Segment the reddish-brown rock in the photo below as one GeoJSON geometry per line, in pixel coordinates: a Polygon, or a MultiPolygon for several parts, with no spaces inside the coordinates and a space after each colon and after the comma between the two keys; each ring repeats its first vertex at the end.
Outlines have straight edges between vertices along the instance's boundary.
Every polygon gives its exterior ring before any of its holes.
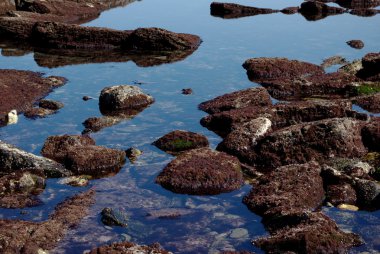
{"type": "Polygon", "coordinates": [[[210,114],[212,114],[224,111],[252,106],[262,107],[267,106],[271,106],[272,104],[270,96],[265,88],[259,87],[254,87],[230,93],[219,96],[211,100],[201,103],[198,107],[202,110],[210,114]]]}
{"type": "Polygon", "coordinates": [[[175,130],[165,135],[152,143],[162,150],[166,152],[171,152],[176,153],[192,149],[204,147],[208,147],[209,143],[206,137],[203,135],[192,132],[179,130],[175,130]]]}
{"type": "Polygon", "coordinates": [[[352,40],[345,42],[351,47],[357,49],[361,49],[365,46],[364,45],[363,41],[359,40],[352,40]]]}
{"type": "Polygon", "coordinates": [[[349,184],[341,184],[337,185],[331,185],[327,186],[326,195],[326,200],[335,206],[337,206],[340,204],[348,204],[355,205],[357,200],[356,192],[354,188],[349,184]]]}
{"type": "Polygon", "coordinates": [[[114,243],[96,248],[92,249],[89,253],[90,254],[131,254],[135,253],[144,254],[171,254],[171,252],[166,251],[157,243],[146,246],[147,245],[138,245],[134,243],[128,242],[121,242],[117,243],[114,243]]]}
{"type": "Polygon", "coordinates": [[[342,8],[329,6],[321,2],[315,1],[306,1],[301,4],[301,6],[299,12],[308,20],[317,20],[322,19],[330,15],[333,15],[345,13],[345,10],[342,8]]]}
{"type": "Polygon", "coordinates": [[[357,72],[357,76],[365,80],[372,81],[380,81],[380,53],[367,53],[362,59],[362,64],[363,68],[357,72]]]}
{"type": "Polygon", "coordinates": [[[231,3],[226,3],[212,2],[210,6],[211,14],[211,15],[224,18],[226,19],[243,17],[248,16],[258,15],[265,14],[269,14],[278,12],[280,11],[266,8],[259,8],[247,6],[231,3]]]}
{"type": "Polygon", "coordinates": [[[353,103],[357,104],[358,105],[364,109],[372,113],[380,113],[380,93],[376,93],[376,94],[366,96],[362,96],[354,98],[353,99],[353,103]]]}
{"type": "Polygon", "coordinates": [[[380,150],[380,119],[379,117],[375,117],[368,123],[366,123],[362,130],[362,139],[365,146],[371,151],[375,151],[379,152],[380,150]]]}
{"type": "Polygon", "coordinates": [[[233,191],[234,190],[239,189],[243,181],[239,160],[232,156],[221,152],[214,151],[208,148],[201,148],[188,151],[182,153],[166,166],[162,172],[157,176],[156,181],[165,188],[177,193],[200,195],[210,195],[233,191]]]}

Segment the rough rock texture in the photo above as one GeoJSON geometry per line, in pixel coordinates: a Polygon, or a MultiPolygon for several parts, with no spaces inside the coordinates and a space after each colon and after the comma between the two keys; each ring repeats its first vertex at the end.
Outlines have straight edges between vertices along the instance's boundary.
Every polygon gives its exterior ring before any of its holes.
{"type": "Polygon", "coordinates": [[[280,11],[284,14],[290,15],[291,14],[295,14],[299,12],[299,7],[287,7],[283,9],[280,11]]]}
{"type": "Polygon", "coordinates": [[[93,249],[88,253],[91,254],[171,254],[171,252],[166,251],[162,249],[160,245],[157,243],[148,246],[144,245],[138,245],[134,243],[128,242],[122,242],[118,243],[113,243],[109,245],[103,246],[93,249]]]}
{"type": "Polygon", "coordinates": [[[128,224],[128,217],[124,211],[120,209],[114,209],[107,207],[103,209],[101,213],[101,220],[105,225],[112,226],[117,226],[126,227],[128,224]]]}
{"type": "Polygon", "coordinates": [[[261,139],[254,148],[255,153],[249,153],[239,158],[250,164],[258,166],[263,170],[273,169],[279,166],[290,164],[303,163],[313,160],[322,161],[333,156],[344,157],[361,157],[366,153],[366,149],[363,145],[361,138],[361,128],[362,122],[348,118],[335,118],[313,122],[294,125],[274,132],[261,139]]]}
{"type": "Polygon", "coordinates": [[[346,253],[348,249],[354,246],[358,246],[363,244],[363,242],[358,235],[351,233],[346,233],[340,230],[339,229],[335,222],[330,219],[322,213],[304,213],[297,218],[300,218],[294,226],[290,228],[286,227],[277,231],[271,236],[257,239],[253,241],[255,245],[263,249],[267,253],[346,253]]]}
{"type": "Polygon", "coordinates": [[[364,45],[363,41],[359,40],[352,40],[345,42],[351,47],[357,49],[361,49],[365,46],[364,45]]]}
{"type": "Polygon", "coordinates": [[[0,236],[1,234],[0,247],[3,253],[37,253],[39,249],[42,250],[48,250],[53,249],[68,230],[78,224],[81,219],[88,214],[88,207],[94,202],[93,197],[96,191],[90,190],[89,191],[79,194],[65,201],[57,206],[53,214],[51,214],[48,220],[43,222],[33,222],[18,220],[14,220],[0,219],[0,236]]]}
{"type": "Polygon", "coordinates": [[[363,96],[359,97],[353,99],[353,103],[357,104],[358,105],[364,109],[372,113],[380,113],[380,93],[378,93],[371,95],[367,96],[363,96]]]}
{"type": "Polygon", "coordinates": [[[1,168],[0,174],[13,172],[17,170],[30,168],[43,169],[45,175],[49,177],[56,177],[69,176],[71,173],[60,164],[52,160],[31,154],[17,148],[9,144],[0,141],[0,170],[1,168]]]}
{"type": "Polygon", "coordinates": [[[201,195],[207,195],[218,194],[224,192],[229,192],[239,188],[242,183],[242,174],[239,161],[234,157],[221,152],[213,151],[207,148],[201,148],[199,149],[195,149],[182,153],[165,167],[156,179],[157,183],[170,190],[177,193],[201,195]]]}
{"type": "Polygon", "coordinates": [[[309,211],[314,211],[317,207],[321,205],[324,198],[324,192],[322,179],[319,174],[321,169],[319,165],[314,162],[303,164],[296,164],[280,167],[269,174],[261,178],[258,183],[244,199],[243,201],[248,207],[250,209],[261,216],[263,216],[265,221],[275,220],[278,221],[284,219],[281,217],[294,213],[309,211]]]}
{"type": "Polygon", "coordinates": [[[44,99],[39,101],[39,107],[41,108],[53,110],[58,110],[64,107],[64,104],[60,102],[52,100],[44,99]]]}
{"type": "Polygon", "coordinates": [[[136,110],[146,107],[155,101],[152,96],[144,94],[140,88],[136,86],[126,85],[119,85],[117,86],[113,86],[104,88],[101,92],[99,99],[99,106],[102,111],[115,111],[127,109],[136,110]]]}
{"type": "Polygon", "coordinates": [[[0,70],[0,89],[1,93],[0,102],[0,122],[8,112],[14,109],[21,113],[31,108],[34,103],[49,93],[53,89],[64,84],[66,79],[59,77],[51,77],[43,78],[42,74],[28,71],[8,70],[0,70]]]}
{"type": "Polygon", "coordinates": [[[43,118],[56,113],[57,112],[56,110],[52,110],[43,108],[32,108],[30,109],[29,109],[24,112],[24,116],[31,119],[43,118]]]}
{"type": "Polygon", "coordinates": [[[362,69],[358,71],[357,76],[365,80],[372,81],[380,81],[380,53],[367,53],[362,59],[362,64],[363,68],[362,69]]]}
{"type": "Polygon", "coordinates": [[[278,10],[274,10],[266,8],[259,8],[230,3],[224,3],[212,2],[210,6],[211,14],[211,15],[228,19],[231,18],[237,18],[241,17],[257,15],[264,14],[269,14],[279,12],[278,10]]]}
{"type": "Polygon", "coordinates": [[[119,171],[125,162],[126,158],[125,152],[120,150],[112,149],[100,146],[86,145],[88,146],[75,146],[70,149],[67,153],[65,161],[65,166],[76,175],[80,175],[84,174],[89,175],[96,177],[102,177],[115,174],[119,171]]]}
{"type": "Polygon", "coordinates": [[[243,66],[247,71],[249,78],[254,81],[266,80],[282,78],[291,78],[310,75],[315,74],[323,74],[324,72],[320,66],[305,62],[294,60],[289,60],[285,58],[253,58],[245,61],[243,66]]]}
{"type": "Polygon", "coordinates": [[[321,67],[326,68],[328,68],[335,65],[343,65],[348,64],[348,63],[345,58],[344,58],[340,56],[334,56],[323,60],[323,64],[322,62],[321,67]]]}
{"type": "Polygon", "coordinates": [[[317,20],[322,19],[330,15],[341,14],[346,12],[343,8],[329,6],[321,2],[313,1],[306,1],[301,4],[299,11],[307,20],[317,20]]]}
{"type": "Polygon", "coordinates": [[[42,192],[45,187],[45,179],[42,170],[20,170],[1,177],[0,178],[0,207],[5,208],[21,208],[33,206],[41,204],[41,201],[35,196],[42,192]]]}
{"type": "Polygon", "coordinates": [[[348,204],[355,205],[357,200],[356,192],[354,188],[349,184],[339,184],[335,185],[330,185],[327,187],[326,194],[326,200],[335,206],[337,206],[341,204],[348,204]]]}
{"type": "Polygon", "coordinates": [[[355,181],[355,187],[357,195],[357,205],[366,209],[373,210],[375,210],[380,209],[380,183],[376,181],[373,181],[364,179],[360,179],[355,181]]]}
{"type": "Polygon", "coordinates": [[[204,147],[208,147],[209,143],[206,137],[203,135],[192,132],[179,130],[175,130],[165,135],[152,143],[162,150],[167,152],[171,152],[175,153],[184,151],[192,149],[204,147]]]}
{"type": "Polygon", "coordinates": [[[91,137],[84,135],[85,136],[75,135],[63,135],[61,136],[51,136],[46,139],[42,148],[41,153],[44,156],[51,159],[61,163],[65,163],[65,160],[70,149],[76,146],[81,146],[81,147],[89,145],[95,145],[95,141],[91,137]]]}
{"type": "MultiPolygon", "coordinates": [[[[104,116],[100,117],[92,117],[85,120],[82,124],[83,124],[85,128],[84,133],[91,132],[96,132],[101,130],[101,129],[115,125],[123,121],[123,118],[122,118],[115,116],[104,116]]],[[[131,119],[133,116],[135,115],[131,115],[131,119]]]]}
{"type": "Polygon", "coordinates": [[[210,114],[212,114],[233,109],[243,108],[249,106],[260,106],[258,107],[268,106],[272,105],[271,99],[268,93],[265,88],[259,87],[254,87],[230,93],[219,96],[211,100],[201,103],[198,107],[202,110],[210,114]]]}
{"type": "Polygon", "coordinates": [[[362,139],[365,146],[371,151],[375,151],[380,152],[380,117],[375,117],[377,118],[374,118],[362,128],[362,139]]]}
{"type": "Polygon", "coordinates": [[[345,8],[350,9],[365,9],[374,8],[380,5],[380,1],[378,0],[337,0],[336,3],[345,8]]]}

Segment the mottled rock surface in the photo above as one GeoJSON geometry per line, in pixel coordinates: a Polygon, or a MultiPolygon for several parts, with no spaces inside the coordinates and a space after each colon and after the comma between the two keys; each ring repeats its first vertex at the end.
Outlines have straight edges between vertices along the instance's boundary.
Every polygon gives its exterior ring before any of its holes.
{"type": "Polygon", "coordinates": [[[352,40],[345,42],[351,47],[357,49],[361,49],[365,46],[364,45],[363,41],[359,40],[352,40]]]}
{"type": "Polygon", "coordinates": [[[91,254],[171,254],[171,252],[165,251],[158,243],[154,244],[146,246],[147,245],[138,245],[134,243],[128,242],[121,242],[119,243],[113,243],[109,245],[103,246],[93,249],[88,253],[91,254]]]}
{"type": "Polygon", "coordinates": [[[275,10],[267,8],[259,8],[247,6],[231,3],[226,3],[212,2],[210,6],[211,14],[211,15],[224,18],[226,19],[243,17],[264,14],[269,14],[279,12],[278,10],[275,10]]]}
{"type": "Polygon", "coordinates": [[[165,135],[152,143],[162,150],[168,152],[176,153],[192,149],[204,147],[208,147],[209,143],[206,137],[203,135],[192,132],[179,130],[175,130],[165,135]]]}
{"type": "Polygon", "coordinates": [[[375,151],[380,152],[380,117],[375,117],[377,118],[374,118],[362,128],[362,139],[365,146],[371,151],[375,151]]]}

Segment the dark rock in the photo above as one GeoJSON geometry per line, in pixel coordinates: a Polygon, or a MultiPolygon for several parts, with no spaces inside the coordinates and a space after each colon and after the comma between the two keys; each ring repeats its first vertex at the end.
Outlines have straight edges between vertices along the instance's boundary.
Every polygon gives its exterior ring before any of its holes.
{"type": "Polygon", "coordinates": [[[91,100],[93,98],[88,96],[83,96],[82,100],[83,99],[85,101],[91,100]]]}
{"type": "Polygon", "coordinates": [[[259,87],[253,87],[255,88],[250,88],[234,92],[219,96],[211,100],[199,104],[199,109],[211,114],[234,109],[243,108],[249,106],[256,106],[261,107],[268,106],[272,105],[271,99],[268,93],[265,88],[259,87]]]}
{"type": "Polygon", "coordinates": [[[362,17],[369,17],[374,16],[380,13],[380,10],[374,9],[354,9],[350,11],[350,14],[362,17]]]}
{"type": "Polygon", "coordinates": [[[165,167],[156,179],[157,183],[170,190],[177,193],[200,195],[210,195],[233,191],[234,190],[240,188],[243,180],[239,161],[234,157],[221,152],[213,151],[207,148],[201,148],[199,149],[195,149],[182,153],[165,167]]]}
{"type": "Polygon", "coordinates": [[[73,147],[77,146],[81,147],[91,145],[95,145],[95,141],[91,137],[87,136],[73,135],[63,135],[61,136],[51,136],[47,138],[41,151],[41,154],[46,157],[61,163],[65,163],[66,158],[68,153],[73,147]]]}
{"type": "Polygon", "coordinates": [[[365,207],[363,208],[371,210],[376,209],[380,209],[380,185],[378,182],[369,180],[361,179],[359,179],[355,181],[355,187],[357,195],[357,202],[360,207],[365,207]]]}
{"type": "Polygon", "coordinates": [[[41,118],[43,118],[56,113],[57,112],[56,110],[52,110],[43,108],[33,108],[26,110],[24,113],[25,117],[32,119],[41,118]]]}
{"type": "Polygon", "coordinates": [[[46,250],[50,250],[54,248],[68,230],[76,226],[82,218],[88,214],[88,208],[94,201],[93,197],[95,193],[94,189],[79,194],[56,206],[54,213],[50,215],[48,220],[41,222],[33,222],[17,220],[0,219],[0,234],[3,238],[0,242],[0,248],[3,253],[37,253],[38,249],[46,250]]]}
{"type": "Polygon", "coordinates": [[[307,213],[303,215],[303,219],[296,225],[290,228],[286,227],[275,232],[272,236],[261,238],[254,240],[254,244],[268,253],[337,253],[346,253],[349,248],[362,245],[363,242],[358,235],[351,233],[346,233],[340,230],[339,229],[335,222],[330,219],[322,213],[307,213]]]}
{"type": "Polygon", "coordinates": [[[249,194],[245,197],[243,201],[250,209],[264,218],[264,223],[273,220],[279,221],[284,216],[294,213],[309,211],[313,211],[322,204],[324,197],[324,192],[322,179],[319,174],[321,169],[319,165],[315,162],[311,162],[306,164],[296,164],[280,167],[269,174],[259,179],[259,184],[254,187],[249,194]]]}
{"type": "Polygon", "coordinates": [[[334,206],[338,206],[340,204],[348,204],[355,205],[357,200],[356,192],[354,188],[351,185],[347,184],[343,184],[339,185],[330,185],[328,186],[326,191],[327,201],[334,205],[334,206]]]}
{"type": "Polygon", "coordinates": [[[367,53],[362,59],[362,64],[363,68],[362,69],[358,71],[357,76],[365,80],[372,81],[380,81],[380,53],[367,53]]]}
{"type": "Polygon", "coordinates": [[[32,108],[33,104],[40,99],[45,96],[53,89],[64,84],[65,83],[65,79],[58,77],[51,77],[43,78],[42,74],[28,71],[8,70],[0,70],[0,88],[1,92],[0,103],[0,121],[10,111],[14,109],[21,113],[32,108]]]}
{"type": "Polygon", "coordinates": [[[211,14],[213,16],[221,17],[227,19],[249,16],[264,14],[269,14],[279,12],[278,10],[274,10],[265,8],[259,8],[230,3],[224,3],[212,2],[210,6],[211,14]]]}
{"type": "Polygon", "coordinates": [[[28,153],[13,146],[0,141],[0,165],[1,173],[10,173],[17,170],[30,168],[43,169],[45,175],[49,177],[57,177],[68,176],[72,174],[60,164],[52,160],[29,153],[28,153]]]}
{"type": "Polygon", "coordinates": [[[380,93],[376,93],[376,94],[365,96],[358,97],[353,99],[353,103],[358,105],[364,109],[372,113],[380,113],[380,93]]]}
{"type": "MultiPolygon", "coordinates": [[[[114,116],[103,116],[101,117],[93,117],[86,119],[83,123],[84,127],[86,128],[84,132],[86,132],[85,133],[89,131],[92,132],[96,132],[101,130],[101,129],[115,125],[123,121],[124,119],[120,117],[114,116]]],[[[133,117],[132,115],[131,118],[133,117]]]]}
{"type": "Polygon", "coordinates": [[[172,252],[164,251],[158,243],[156,243],[148,246],[144,245],[138,245],[134,243],[128,242],[121,242],[119,243],[113,243],[109,245],[103,246],[93,249],[88,253],[91,254],[124,254],[135,253],[148,254],[152,253],[157,254],[172,254],[172,252]]]}
{"type": "Polygon", "coordinates": [[[204,147],[208,147],[209,143],[206,137],[200,134],[192,132],[179,130],[175,130],[165,135],[152,143],[163,151],[168,152],[176,153],[192,149],[204,147]]]}
{"type": "Polygon", "coordinates": [[[104,208],[101,213],[101,220],[105,225],[112,226],[118,226],[125,227],[127,226],[128,218],[128,217],[124,211],[120,209],[114,209],[110,208],[106,207],[108,208],[104,208]]]}
{"type": "Polygon", "coordinates": [[[116,174],[121,168],[125,162],[126,158],[126,155],[124,151],[98,146],[90,145],[85,146],[74,146],[69,149],[66,156],[65,162],[65,166],[76,175],[83,175],[81,174],[90,175],[96,177],[102,177],[116,174]]]}
{"type": "Polygon", "coordinates": [[[128,158],[132,163],[135,162],[135,161],[143,152],[140,150],[136,148],[132,147],[125,150],[126,155],[128,158]]]}
{"type": "Polygon", "coordinates": [[[352,40],[345,42],[351,47],[357,49],[361,49],[365,46],[364,45],[363,41],[359,40],[352,40]]]}
{"type": "Polygon", "coordinates": [[[335,2],[341,6],[348,9],[365,9],[374,8],[380,5],[380,1],[378,0],[336,0],[335,2]]]}
{"type": "Polygon", "coordinates": [[[165,209],[153,210],[148,212],[146,216],[150,219],[173,219],[193,213],[192,211],[188,209],[172,208],[163,208],[165,209]]]}
{"type": "Polygon", "coordinates": [[[315,74],[323,74],[324,72],[320,66],[305,62],[294,60],[289,60],[285,58],[253,58],[245,61],[243,66],[247,71],[249,78],[253,81],[267,80],[283,78],[294,78],[303,76],[307,76],[315,74]]]}
{"type": "Polygon", "coordinates": [[[60,102],[52,100],[51,100],[44,99],[39,101],[39,107],[41,108],[53,110],[58,110],[64,107],[64,104],[60,102]]]}
{"type": "Polygon", "coordinates": [[[154,102],[154,100],[152,96],[144,94],[139,87],[135,86],[125,85],[118,85],[120,86],[105,87],[101,92],[99,99],[99,106],[102,111],[114,111],[127,109],[138,110],[147,106],[154,102]]]}
{"type": "Polygon", "coordinates": [[[184,88],[186,89],[182,89],[182,94],[187,95],[189,95],[193,93],[193,90],[190,88],[184,88]]]}
{"type": "Polygon", "coordinates": [[[301,4],[301,6],[299,11],[307,20],[311,20],[313,21],[322,19],[330,15],[342,14],[345,13],[345,9],[337,7],[332,7],[325,4],[321,2],[313,1],[306,1],[301,4]]]}
{"type": "Polygon", "coordinates": [[[281,10],[281,12],[285,14],[295,14],[299,12],[299,7],[288,7],[281,10]]]}
{"type": "Polygon", "coordinates": [[[362,128],[362,139],[365,146],[371,151],[375,151],[380,152],[380,118],[376,117],[377,118],[374,118],[362,128]]]}
{"type": "Polygon", "coordinates": [[[16,9],[16,7],[13,1],[14,0],[4,0],[0,2],[0,15],[3,15],[10,11],[15,11],[16,9]]]}

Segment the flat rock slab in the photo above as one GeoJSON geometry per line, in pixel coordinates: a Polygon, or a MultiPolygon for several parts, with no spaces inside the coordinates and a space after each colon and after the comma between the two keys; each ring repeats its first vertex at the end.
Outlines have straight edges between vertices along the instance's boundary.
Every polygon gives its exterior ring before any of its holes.
{"type": "Polygon", "coordinates": [[[279,12],[279,10],[275,10],[267,8],[259,8],[248,6],[238,5],[240,4],[226,3],[212,2],[210,6],[211,14],[211,15],[224,18],[226,19],[237,18],[241,17],[258,15],[265,14],[269,14],[279,12]]]}
{"type": "Polygon", "coordinates": [[[54,248],[68,230],[76,226],[82,218],[88,214],[88,207],[94,203],[95,190],[91,190],[81,193],[57,205],[54,212],[50,215],[48,220],[43,222],[33,222],[18,220],[14,220],[0,219],[0,234],[2,237],[2,241],[0,241],[0,248],[3,253],[37,253],[42,250],[50,250],[54,248]]]}
{"type": "Polygon", "coordinates": [[[24,112],[27,110],[32,108],[33,104],[53,90],[53,89],[62,85],[67,81],[63,78],[59,77],[50,77],[44,78],[41,73],[27,71],[9,70],[4,69],[0,71],[0,89],[1,93],[0,102],[0,120],[4,118],[7,113],[14,109],[18,112],[24,112]]]}
{"type": "Polygon", "coordinates": [[[211,100],[201,103],[198,107],[202,110],[210,114],[218,113],[224,111],[235,109],[242,108],[249,106],[256,106],[261,107],[268,106],[272,105],[271,99],[268,93],[265,88],[259,87],[250,88],[238,91],[219,96],[211,100]]]}
{"type": "Polygon", "coordinates": [[[89,253],[90,254],[135,254],[133,253],[140,254],[172,254],[172,252],[165,251],[159,244],[154,244],[146,246],[147,245],[138,245],[134,243],[128,242],[120,242],[118,243],[114,243],[96,248],[92,249],[89,253]]]}
{"type": "Polygon", "coordinates": [[[233,191],[241,187],[243,180],[239,161],[234,157],[221,152],[214,151],[207,148],[202,148],[198,149],[195,149],[182,153],[165,167],[163,171],[156,177],[156,182],[163,186],[165,188],[177,193],[199,195],[210,195],[233,191]]]}
{"type": "Polygon", "coordinates": [[[203,135],[192,132],[179,130],[175,130],[165,135],[154,142],[153,144],[163,151],[169,152],[176,153],[197,148],[208,147],[209,143],[206,137],[203,135]]]}

